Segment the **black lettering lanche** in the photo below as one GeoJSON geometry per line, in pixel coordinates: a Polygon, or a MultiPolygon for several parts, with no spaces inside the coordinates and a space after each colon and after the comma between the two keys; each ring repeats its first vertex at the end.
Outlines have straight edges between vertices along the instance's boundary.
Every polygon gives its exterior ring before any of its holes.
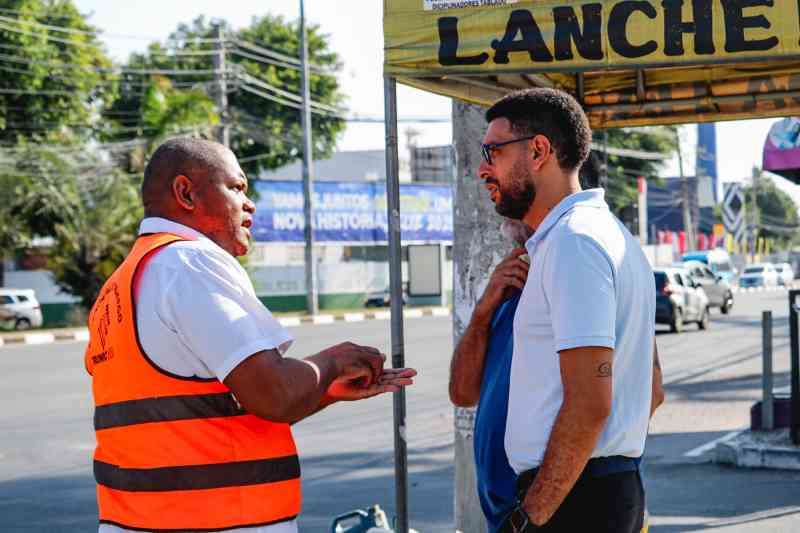
{"type": "MultiPolygon", "coordinates": [[[[511,12],[502,38],[492,40],[490,44],[495,53],[491,58],[495,64],[509,64],[509,53],[526,52],[534,63],[574,60],[573,46],[582,59],[599,61],[605,57],[602,48],[603,4],[595,2],[580,5],[582,24],[578,20],[575,6],[566,5],[553,7],[553,34],[552,53],[531,10],[519,9],[511,12]]],[[[684,34],[693,34],[693,52],[697,55],[709,55],[715,53],[713,26],[713,5],[716,0],[664,0],[657,2],[646,0],[625,0],[612,4],[607,17],[608,40],[611,49],[620,56],[631,59],[649,56],[658,50],[658,42],[653,39],[636,43],[629,40],[628,27],[635,22],[634,14],[654,20],[658,18],[657,5],[663,10],[663,54],[672,57],[685,55],[684,34]],[[683,8],[685,3],[692,7],[685,17],[683,8]]],[[[775,0],[718,0],[722,4],[725,27],[725,51],[731,53],[769,50],[780,44],[777,35],[754,40],[746,38],[746,30],[752,28],[771,29],[771,23],[765,14],[745,15],[743,9],[758,7],[773,8],[775,0]]],[[[487,52],[471,55],[459,55],[458,17],[448,16],[437,19],[440,43],[438,60],[442,66],[482,65],[491,59],[487,52]]]]}

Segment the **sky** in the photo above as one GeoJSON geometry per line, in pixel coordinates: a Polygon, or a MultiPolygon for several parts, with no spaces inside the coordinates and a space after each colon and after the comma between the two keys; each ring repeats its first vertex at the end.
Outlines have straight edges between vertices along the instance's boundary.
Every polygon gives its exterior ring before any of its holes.
{"type": "MultiPolygon", "coordinates": [[[[319,25],[323,33],[328,35],[331,48],[338,53],[344,65],[339,79],[341,90],[346,96],[346,107],[355,115],[383,116],[383,94],[382,63],[383,59],[382,0],[305,0],[306,22],[319,25]]],[[[110,34],[150,37],[155,40],[166,38],[180,22],[189,22],[201,14],[211,18],[224,18],[236,28],[248,25],[253,17],[267,13],[293,20],[299,18],[299,0],[234,0],[230,2],[195,0],[191,3],[177,0],[139,0],[132,2],[121,0],[74,0],[80,10],[89,15],[89,22],[110,34]]],[[[747,120],[717,123],[718,171],[720,182],[748,180],[753,166],[761,166],[762,148],[770,126],[776,119],[747,120]]],[[[398,85],[398,114],[402,117],[449,117],[452,113],[450,99],[398,85]]],[[[339,151],[381,149],[384,145],[384,124],[350,123],[338,145],[339,151]]],[[[448,144],[453,140],[450,123],[427,124],[401,123],[399,135],[402,151],[406,140],[405,130],[412,128],[418,131],[417,144],[421,146],[448,144]]],[[[148,44],[147,40],[106,36],[104,40],[111,57],[122,62],[130,52],[143,50],[148,44]]],[[[696,126],[688,125],[682,129],[685,174],[693,176],[695,163],[696,126]]],[[[800,203],[800,187],[787,183],[778,184],[800,203]]],[[[663,176],[678,176],[677,158],[666,164],[663,176]]]]}

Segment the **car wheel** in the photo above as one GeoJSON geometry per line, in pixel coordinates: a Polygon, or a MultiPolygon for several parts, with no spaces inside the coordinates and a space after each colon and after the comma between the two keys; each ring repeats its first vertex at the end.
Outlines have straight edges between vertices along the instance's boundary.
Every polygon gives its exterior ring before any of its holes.
{"type": "Polygon", "coordinates": [[[15,329],[18,330],[27,330],[31,329],[31,323],[29,319],[25,318],[20,318],[16,321],[15,325],[15,329]]]}
{"type": "Polygon", "coordinates": [[[702,314],[700,319],[698,322],[698,330],[707,330],[710,324],[709,311],[708,307],[706,307],[702,314]]]}
{"type": "Polygon", "coordinates": [[[675,308],[673,312],[673,317],[670,325],[672,333],[679,333],[683,331],[683,316],[682,312],[679,308],[675,308]]]}
{"type": "Polygon", "coordinates": [[[724,314],[728,314],[733,305],[733,298],[731,294],[728,294],[726,297],[724,302],[720,309],[721,313],[724,314]]]}

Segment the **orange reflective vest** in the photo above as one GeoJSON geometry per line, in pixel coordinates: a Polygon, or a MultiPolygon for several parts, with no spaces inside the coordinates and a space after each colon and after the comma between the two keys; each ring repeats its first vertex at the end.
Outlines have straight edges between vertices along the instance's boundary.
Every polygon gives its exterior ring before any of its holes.
{"type": "Polygon", "coordinates": [[[137,336],[135,292],[139,271],[149,257],[159,249],[183,238],[171,234],[159,233],[139,237],[129,255],[103,286],[89,316],[90,339],[85,356],[86,368],[92,376],[95,407],[94,423],[97,441],[94,464],[100,522],[131,529],[154,530],[213,530],[273,524],[293,519],[300,511],[300,467],[290,427],[286,424],[266,421],[242,410],[228,388],[216,378],[179,377],[156,366],[144,351],[137,336]]]}

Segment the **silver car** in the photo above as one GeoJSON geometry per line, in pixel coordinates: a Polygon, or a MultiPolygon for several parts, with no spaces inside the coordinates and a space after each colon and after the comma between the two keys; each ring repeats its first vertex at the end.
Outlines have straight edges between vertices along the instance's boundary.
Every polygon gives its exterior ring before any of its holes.
{"type": "Polygon", "coordinates": [[[700,261],[690,260],[682,263],[681,266],[687,269],[692,279],[697,282],[706,294],[709,300],[709,307],[719,308],[722,314],[727,314],[733,306],[734,300],[733,293],[729,282],[722,275],[715,275],[707,265],[700,261]]]}
{"type": "Polygon", "coordinates": [[[28,289],[6,289],[4,288],[0,290],[0,324],[8,325],[18,330],[24,330],[41,327],[43,322],[43,318],[40,304],[36,298],[34,290],[28,289]]]}

